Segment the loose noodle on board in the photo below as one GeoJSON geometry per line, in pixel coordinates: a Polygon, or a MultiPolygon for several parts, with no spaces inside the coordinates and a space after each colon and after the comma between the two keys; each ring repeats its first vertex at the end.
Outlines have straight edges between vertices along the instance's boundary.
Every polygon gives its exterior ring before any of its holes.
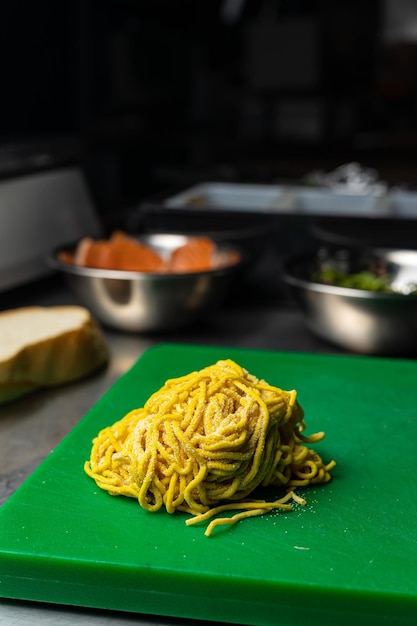
{"type": "Polygon", "coordinates": [[[216,525],[233,524],[242,519],[264,514],[275,509],[291,510],[291,500],[303,505],[307,502],[294,492],[299,487],[328,482],[335,461],[325,464],[319,455],[304,444],[320,441],[324,436],[323,432],[305,436],[304,412],[297,400],[297,391],[285,391],[258,379],[229,358],[178,378],[167,380],[161,388],[149,397],[144,406],[133,410],[111,426],[103,429],[93,441],[90,460],[85,463],[85,472],[94,479],[98,486],[112,495],[121,495],[136,498],[142,508],[152,512],[164,506],[168,513],[183,511],[194,516],[186,520],[186,525],[211,520],[204,534],[208,537],[216,525]],[[285,496],[272,502],[246,499],[259,486],[276,486],[285,488],[285,496]],[[221,512],[240,511],[231,517],[217,517],[221,512]]]}

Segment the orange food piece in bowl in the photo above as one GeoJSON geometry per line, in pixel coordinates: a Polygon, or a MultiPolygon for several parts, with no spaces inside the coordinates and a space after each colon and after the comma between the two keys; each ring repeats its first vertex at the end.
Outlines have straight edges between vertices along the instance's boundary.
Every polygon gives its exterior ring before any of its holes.
{"type": "Polygon", "coordinates": [[[212,269],[215,250],[215,244],[209,237],[193,237],[185,244],[173,250],[168,268],[172,272],[186,272],[203,271],[212,269]]]}
{"type": "Polygon", "coordinates": [[[156,251],[133,238],[128,236],[121,231],[115,231],[112,235],[109,240],[101,240],[95,241],[89,237],[83,238],[79,243],[75,251],[73,260],[74,264],[94,268],[135,271],[152,272],[162,271],[165,265],[164,261],[156,251]]]}
{"type": "Polygon", "coordinates": [[[88,253],[86,264],[91,267],[107,269],[112,269],[114,266],[114,254],[112,249],[109,243],[105,241],[100,241],[94,242],[88,253]]]}
{"type": "Polygon", "coordinates": [[[161,256],[154,250],[150,247],[143,244],[133,238],[126,235],[120,231],[115,231],[112,236],[109,242],[113,253],[113,264],[114,269],[133,271],[154,272],[162,271],[165,264],[161,256]]]}
{"type": "Polygon", "coordinates": [[[93,239],[90,237],[84,237],[78,244],[73,255],[73,263],[77,265],[81,265],[83,266],[87,265],[87,259],[89,252],[92,247],[94,243],[93,239]]]}
{"type": "Polygon", "coordinates": [[[75,264],[74,263],[74,255],[70,252],[64,250],[57,252],[57,256],[58,260],[62,262],[71,265],[75,264]]]}
{"type": "Polygon", "coordinates": [[[74,264],[88,267],[109,269],[112,265],[112,257],[110,248],[107,242],[103,240],[95,241],[89,237],[84,237],[79,243],[74,253],[74,264]]]}

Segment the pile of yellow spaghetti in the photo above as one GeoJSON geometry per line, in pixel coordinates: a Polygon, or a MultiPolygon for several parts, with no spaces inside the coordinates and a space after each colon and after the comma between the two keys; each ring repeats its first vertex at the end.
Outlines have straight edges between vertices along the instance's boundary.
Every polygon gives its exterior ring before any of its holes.
{"type": "Polygon", "coordinates": [[[232,360],[222,360],[206,368],[168,381],[148,399],[143,408],[134,409],[113,425],[102,430],[94,440],[90,460],[85,465],[85,472],[93,478],[98,486],[113,495],[122,495],[136,498],[141,506],[149,511],[158,511],[163,505],[168,512],[184,511],[194,516],[186,520],[187,525],[211,519],[205,533],[208,537],[216,525],[234,523],[243,518],[255,516],[276,509],[291,509],[290,501],[306,504],[294,491],[298,487],[328,482],[334,462],[324,464],[319,455],[304,444],[320,441],[325,435],[321,432],[307,437],[302,434],[305,427],[303,410],[297,400],[297,391],[285,391],[258,379],[232,360]],[[277,501],[246,500],[258,486],[273,486],[285,487],[285,495],[277,501]],[[226,510],[241,511],[230,517],[215,517],[226,510]]]}

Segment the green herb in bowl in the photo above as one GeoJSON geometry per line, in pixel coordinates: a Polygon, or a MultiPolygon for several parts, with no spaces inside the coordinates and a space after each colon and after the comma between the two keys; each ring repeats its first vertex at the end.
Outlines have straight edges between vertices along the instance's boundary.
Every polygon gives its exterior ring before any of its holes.
{"type": "Polygon", "coordinates": [[[331,268],[325,268],[315,273],[313,277],[314,281],[325,284],[349,288],[384,292],[395,293],[390,284],[391,278],[389,274],[377,274],[369,270],[365,270],[354,273],[347,273],[331,268]]]}

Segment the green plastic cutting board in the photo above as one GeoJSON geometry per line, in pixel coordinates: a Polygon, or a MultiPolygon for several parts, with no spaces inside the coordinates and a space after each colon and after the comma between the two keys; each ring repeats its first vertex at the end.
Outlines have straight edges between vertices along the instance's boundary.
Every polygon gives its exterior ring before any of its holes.
{"type": "Polygon", "coordinates": [[[165,344],[149,349],[91,410],[0,510],[0,596],[4,597],[170,616],[256,625],[291,626],[413,625],[417,624],[417,362],[352,356],[317,355],[165,344]],[[327,460],[337,460],[331,483],[303,491],[308,503],[304,508],[297,504],[292,512],[277,512],[216,528],[210,538],[204,536],[205,525],[185,526],[186,514],[146,513],[133,499],[114,497],[99,489],[83,471],[83,462],[90,457],[91,440],[99,431],[142,403],[167,380],[224,359],[231,357],[255,375],[285,389],[297,388],[306,416],[308,434],[324,429],[327,438],[313,447],[327,460]]]}

